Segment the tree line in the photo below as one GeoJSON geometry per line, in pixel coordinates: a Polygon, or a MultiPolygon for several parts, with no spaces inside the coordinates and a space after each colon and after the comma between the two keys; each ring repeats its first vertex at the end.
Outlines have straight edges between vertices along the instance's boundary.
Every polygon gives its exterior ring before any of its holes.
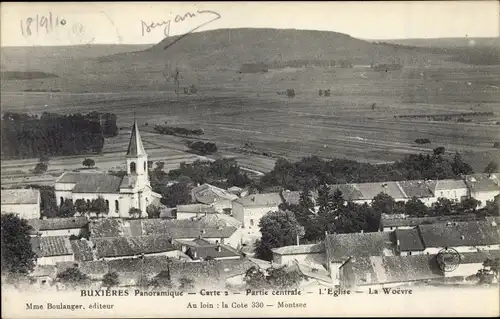
{"type": "Polygon", "coordinates": [[[116,124],[116,115],[109,113],[102,114],[94,112],[85,115],[79,114],[63,115],[45,112],[40,116],[23,113],[16,113],[6,112],[2,119],[1,153],[3,158],[32,158],[48,156],[76,155],[101,152],[104,145],[104,138],[117,135],[118,131],[116,124]]]}
{"type": "Polygon", "coordinates": [[[273,169],[262,177],[257,187],[262,190],[278,186],[290,190],[300,190],[307,186],[311,189],[315,189],[324,184],[336,184],[415,180],[450,179],[457,178],[461,175],[473,174],[472,166],[463,161],[460,154],[456,153],[452,156],[444,155],[444,149],[436,148],[434,154],[412,154],[399,161],[392,163],[375,165],[367,163],[362,163],[351,160],[336,158],[329,160],[325,160],[315,156],[306,157],[294,163],[282,158],[277,160],[273,169]]]}

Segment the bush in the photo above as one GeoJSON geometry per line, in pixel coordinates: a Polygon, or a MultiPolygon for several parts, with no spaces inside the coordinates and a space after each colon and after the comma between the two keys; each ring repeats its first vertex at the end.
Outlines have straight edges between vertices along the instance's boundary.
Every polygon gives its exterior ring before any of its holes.
{"type": "Polygon", "coordinates": [[[92,159],[91,159],[88,158],[83,160],[82,165],[88,168],[93,167],[95,165],[95,161],[92,159]]]}
{"type": "Polygon", "coordinates": [[[45,163],[37,163],[33,171],[36,174],[41,174],[47,171],[48,167],[49,166],[45,163]]]}
{"type": "Polygon", "coordinates": [[[500,142],[496,141],[498,142],[494,142],[493,145],[493,147],[496,148],[500,149],[500,142]]]}
{"type": "Polygon", "coordinates": [[[190,143],[189,142],[187,146],[192,150],[201,155],[205,155],[212,154],[216,152],[217,152],[217,147],[215,143],[213,143],[209,142],[205,143],[201,141],[195,141],[197,142],[190,143]]]}
{"type": "Polygon", "coordinates": [[[417,139],[416,138],[415,143],[420,144],[427,144],[431,143],[429,139],[427,138],[418,138],[420,139],[417,139]]]}

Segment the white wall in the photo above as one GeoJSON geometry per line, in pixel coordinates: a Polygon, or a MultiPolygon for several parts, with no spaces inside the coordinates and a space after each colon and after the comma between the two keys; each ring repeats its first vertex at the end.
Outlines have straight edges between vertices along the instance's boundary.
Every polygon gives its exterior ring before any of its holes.
{"type": "Polygon", "coordinates": [[[56,265],[57,262],[74,262],[74,255],[72,254],[70,255],[53,256],[49,257],[41,257],[37,258],[37,264],[40,265],[56,265]]]}
{"type": "Polygon", "coordinates": [[[451,271],[444,272],[444,276],[447,277],[463,276],[464,277],[475,275],[478,271],[479,270],[483,268],[482,262],[478,263],[460,264],[459,264],[457,268],[451,271]]]}
{"type": "Polygon", "coordinates": [[[475,192],[471,194],[472,197],[481,202],[479,208],[482,208],[486,206],[487,201],[493,201],[496,196],[500,194],[500,191],[490,191],[488,192],[475,192]]]}
{"type": "Polygon", "coordinates": [[[189,219],[195,217],[200,217],[205,215],[205,213],[201,213],[197,212],[196,213],[190,212],[177,212],[176,219],[189,219]]]}
{"type": "MultiPolygon", "coordinates": [[[[459,246],[449,247],[447,248],[452,248],[456,250],[456,251],[460,253],[464,253],[477,252],[482,250],[486,251],[491,250],[498,250],[500,249],[500,245],[498,244],[494,244],[496,245],[472,246],[459,246]]],[[[422,254],[437,255],[440,251],[444,249],[446,247],[427,247],[424,251],[418,252],[420,251],[411,251],[412,255],[422,254]]],[[[400,254],[403,255],[403,252],[400,254]]]]}
{"type": "Polygon", "coordinates": [[[42,237],[51,236],[69,236],[73,235],[77,236],[82,228],[75,228],[71,229],[65,229],[51,230],[47,230],[39,231],[39,232],[42,237]]]}
{"type": "Polygon", "coordinates": [[[438,198],[443,197],[452,200],[460,202],[462,198],[463,197],[467,197],[469,192],[467,188],[462,188],[458,189],[440,190],[438,190],[434,195],[438,198]]]}
{"type": "Polygon", "coordinates": [[[40,217],[40,204],[38,203],[36,204],[7,204],[1,205],[1,212],[4,213],[12,213],[16,215],[21,218],[28,219],[39,219],[40,217]]]}

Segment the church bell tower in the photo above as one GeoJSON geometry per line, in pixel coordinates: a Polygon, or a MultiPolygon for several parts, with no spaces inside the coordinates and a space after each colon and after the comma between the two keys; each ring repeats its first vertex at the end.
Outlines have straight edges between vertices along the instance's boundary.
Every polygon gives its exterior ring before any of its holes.
{"type": "Polygon", "coordinates": [[[127,174],[128,176],[136,178],[136,185],[139,190],[150,186],[148,172],[148,158],[144,148],[136,121],[134,120],[128,148],[126,156],[127,174]]]}

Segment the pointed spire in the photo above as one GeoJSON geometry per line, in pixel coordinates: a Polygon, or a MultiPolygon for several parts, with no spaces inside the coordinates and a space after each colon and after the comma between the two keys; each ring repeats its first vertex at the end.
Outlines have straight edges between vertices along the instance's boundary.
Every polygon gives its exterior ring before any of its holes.
{"type": "Polygon", "coordinates": [[[128,148],[127,153],[127,157],[137,157],[141,156],[146,155],[140,135],[136,121],[134,119],[134,123],[133,125],[128,148]]]}

